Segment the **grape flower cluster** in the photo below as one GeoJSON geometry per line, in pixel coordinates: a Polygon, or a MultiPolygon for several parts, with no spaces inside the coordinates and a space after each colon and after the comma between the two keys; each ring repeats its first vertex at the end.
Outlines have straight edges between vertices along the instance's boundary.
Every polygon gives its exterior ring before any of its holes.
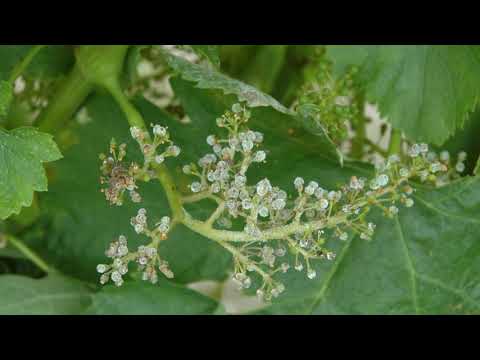
{"type": "MultiPolygon", "coordinates": [[[[123,192],[128,191],[133,202],[137,203],[142,200],[140,194],[135,190],[139,187],[135,184],[139,180],[147,181],[155,176],[155,166],[163,163],[167,157],[177,157],[180,153],[180,148],[171,141],[166,127],[152,124],[154,136],[152,140],[148,131],[132,126],[130,130],[132,138],[138,142],[144,158],[143,167],[133,161],[127,168],[123,163],[126,152],[126,144],[121,144],[118,148],[114,139],[110,143],[110,156],[100,155],[102,161],[101,170],[104,176],[100,178],[102,184],[108,184],[108,188],[102,190],[110,203],[116,205],[123,205],[123,192]],[[159,151],[160,145],[166,145],[163,151],[159,151]]],[[[171,219],[167,216],[162,217],[151,230],[147,223],[147,210],[141,207],[135,217],[132,217],[130,223],[137,234],[143,234],[152,240],[149,245],[139,246],[136,252],[129,252],[126,236],[122,235],[111,243],[105,255],[113,260],[111,265],[99,264],[96,271],[101,274],[100,281],[103,285],[110,279],[118,286],[123,284],[123,277],[128,271],[128,265],[132,260],[138,264],[138,268],[142,273],[142,279],[154,283],[158,281],[157,269],[168,278],[173,278],[173,273],[169,268],[168,262],[161,259],[157,251],[160,241],[166,240],[171,224],[171,219]]]]}
{"type": "MultiPolygon", "coordinates": [[[[200,221],[192,218],[184,207],[178,220],[190,229],[217,242],[233,255],[233,278],[243,290],[258,284],[256,294],[267,302],[285,291],[285,285],[279,281],[276,274],[292,271],[304,272],[309,280],[318,276],[311,262],[316,259],[335,260],[335,253],[327,245],[327,239],[346,241],[357,235],[361,240],[370,240],[375,232],[376,224],[368,220],[367,215],[374,207],[379,208],[386,217],[394,217],[402,206],[409,208],[414,205],[413,195],[414,191],[410,181],[426,182],[439,186],[448,182],[464,170],[465,153],[461,153],[453,160],[448,152],[433,153],[426,144],[412,144],[406,154],[392,155],[375,168],[375,174],[370,178],[352,176],[346,184],[335,189],[323,188],[317,179],[292,178],[294,192],[290,193],[274,185],[270,179],[264,178],[257,182],[248,181],[248,171],[251,166],[259,166],[267,161],[267,152],[262,148],[263,134],[249,129],[248,124],[251,114],[249,110],[239,104],[234,104],[231,110],[225,112],[216,122],[224,136],[210,134],[206,140],[212,151],[201,157],[198,162],[184,165],[183,172],[192,178],[189,187],[190,194],[182,196],[182,205],[208,198],[218,205],[206,221],[200,221]]],[[[173,277],[167,263],[158,257],[158,245],[161,240],[165,240],[171,227],[171,219],[165,215],[151,230],[147,224],[146,210],[140,209],[131,222],[136,232],[153,239],[149,245],[139,247],[135,253],[129,253],[125,237],[121,237],[112,243],[106,255],[114,260],[112,265],[98,265],[102,284],[110,279],[118,285],[122,283],[122,277],[128,270],[128,263],[135,260],[143,272],[142,279],[154,282],[158,280],[157,268],[167,277],[173,277]]],[[[134,180],[152,178],[156,175],[149,164],[162,164],[166,156],[177,156],[181,150],[170,142],[168,131],[156,124],[153,128],[154,140],[149,140],[148,132],[132,127],[131,135],[139,144],[145,158],[145,165],[138,171],[129,172],[134,180]],[[168,144],[167,148],[161,153],[156,150],[160,144],[168,144]]],[[[112,155],[114,163],[120,159],[112,155]]]]}
{"type": "MultiPolygon", "coordinates": [[[[361,239],[368,240],[373,236],[376,225],[366,219],[366,214],[375,206],[381,208],[385,216],[392,217],[398,213],[400,204],[406,207],[413,207],[414,201],[411,196],[414,190],[407,182],[412,178],[440,185],[456,174],[450,170],[450,158],[447,152],[442,152],[439,156],[429,151],[426,144],[413,144],[403,162],[398,155],[390,156],[384,164],[377,167],[375,176],[371,179],[352,177],[348,183],[338,189],[324,189],[316,180],[297,177],[292,181],[297,195],[292,196],[272,183],[267,177],[254,184],[248,182],[247,171],[251,165],[265,163],[267,156],[266,150],[261,149],[264,134],[248,129],[247,125],[251,112],[236,103],[233,108],[217,120],[217,125],[228,133],[224,139],[211,134],[206,139],[213,151],[201,157],[197,164],[188,164],[183,167],[184,173],[197,178],[190,184],[191,193],[215,197],[220,206],[213,215],[218,226],[229,229],[239,217],[244,223],[242,239],[229,247],[234,256],[234,278],[241,288],[249,288],[253,282],[250,273],[257,273],[264,280],[256,293],[266,301],[279,295],[285,288],[283,284],[274,280],[273,275],[278,272],[284,273],[292,269],[306,272],[307,278],[314,279],[317,275],[311,264],[312,259],[335,260],[335,253],[325,246],[327,239],[337,238],[341,241],[347,241],[350,233],[358,235],[361,239]],[[286,258],[287,251],[294,255],[294,261],[290,263],[286,258]]],[[[463,171],[465,154],[461,153],[457,161],[456,170],[463,171]]]]}
{"type": "Polygon", "coordinates": [[[362,116],[362,104],[356,93],[353,80],[354,76],[357,71],[355,67],[349,68],[344,76],[337,78],[333,77],[332,65],[331,61],[327,60],[322,52],[317,49],[317,52],[313,58],[311,64],[307,65],[304,71],[305,83],[299,91],[298,98],[294,106],[300,110],[304,107],[309,113],[308,119],[313,122],[312,126],[321,127],[332,140],[337,143],[347,139],[348,135],[348,129],[347,122],[351,125],[356,123],[358,118],[362,116]]]}
{"type": "Polygon", "coordinates": [[[118,286],[123,285],[123,280],[122,276],[128,272],[128,266],[131,261],[136,262],[138,266],[138,270],[142,271],[142,280],[149,281],[155,284],[158,280],[157,269],[168,278],[174,278],[173,272],[169,269],[168,262],[160,258],[157,248],[160,240],[166,240],[170,225],[170,218],[167,216],[162,217],[152,230],[148,228],[146,210],[142,207],[138,212],[136,216],[131,218],[131,224],[137,233],[142,233],[152,239],[151,243],[145,246],[143,245],[139,246],[135,252],[130,252],[128,248],[127,239],[124,235],[120,235],[117,240],[111,242],[106,252],[106,256],[112,259],[112,264],[99,264],[96,271],[101,274],[100,283],[105,284],[110,279],[118,286]]]}
{"type": "Polygon", "coordinates": [[[137,127],[130,128],[131,135],[138,143],[144,157],[144,164],[141,166],[135,162],[130,163],[128,167],[123,163],[126,152],[126,144],[119,145],[117,150],[117,144],[113,138],[110,145],[110,157],[100,153],[100,160],[102,160],[101,171],[103,175],[100,179],[101,184],[106,184],[109,186],[101,190],[105,195],[106,199],[112,204],[119,206],[123,204],[124,193],[128,191],[132,201],[137,203],[141,201],[141,197],[137,190],[136,180],[140,179],[146,181],[155,176],[152,164],[162,164],[167,157],[177,157],[180,153],[180,148],[171,141],[166,127],[152,124],[154,137],[152,142],[148,132],[137,127]],[[157,151],[160,145],[169,144],[162,152],[157,151]]]}

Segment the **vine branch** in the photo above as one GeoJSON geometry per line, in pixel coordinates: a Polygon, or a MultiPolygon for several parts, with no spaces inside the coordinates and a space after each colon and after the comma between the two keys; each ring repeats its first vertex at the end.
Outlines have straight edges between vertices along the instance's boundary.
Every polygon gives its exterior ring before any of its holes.
{"type": "Polygon", "coordinates": [[[54,272],[54,269],[50,267],[47,263],[32,250],[19,239],[12,235],[5,235],[8,244],[12,245],[42,270],[48,274],[54,272]]]}

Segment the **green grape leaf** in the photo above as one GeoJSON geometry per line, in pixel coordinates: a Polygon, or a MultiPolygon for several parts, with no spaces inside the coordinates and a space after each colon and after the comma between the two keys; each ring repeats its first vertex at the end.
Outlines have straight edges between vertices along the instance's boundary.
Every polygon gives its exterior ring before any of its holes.
{"type": "Polygon", "coordinates": [[[201,55],[203,57],[207,59],[214,67],[218,69],[220,66],[220,59],[218,47],[217,45],[190,45],[194,51],[201,55]]]}
{"type": "Polygon", "coordinates": [[[37,131],[34,127],[22,127],[9,131],[0,129],[0,156],[2,167],[0,174],[0,219],[5,219],[12,214],[18,214],[23,206],[30,206],[32,203],[34,191],[47,191],[47,178],[42,163],[54,161],[60,159],[62,156],[51,135],[37,131]]]}
{"type": "Polygon", "coordinates": [[[73,279],[67,278],[57,275],[50,275],[45,278],[39,279],[34,279],[23,276],[15,275],[1,275],[0,280],[0,313],[2,315],[65,315],[82,313],[91,303],[91,292],[88,287],[73,279]]]}
{"type": "Polygon", "coordinates": [[[179,285],[173,284],[167,281],[161,281],[157,284],[153,285],[146,282],[138,281],[123,284],[119,289],[112,285],[107,286],[92,297],[92,306],[85,312],[88,314],[107,315],[155,315],[159,314],[166,315],[187,315],[191,314],[200,315],[222,313],[222,308],[216,301],[202,295],[197,292],[179,285]]]}
{"type": "Polygon", "coordinates": [[[464,125],[465,119],[474,108],[480,95],[480,46],[403,45],[399,46],[372,45],[366,46],[350,45],[348,46],[327,46],[327,54],[333,61],[337,74],[342,74],[349,65],[356,65],[359,69],[356,79],[361,86],[365,88],[367,100],[378,104],[380,112],[393,126],[404,131],[412,139],[440,145],[464,125]]]}
{"type": "Polygon", "coordinates": [[[286,108],[275,99],[252,86],[235,79],[229,77],[212,68],[192,63],[181,57],[174,55],[167,50],[161,49],[169,66],[185,80],[197,83],[197,87],[207,89],[217,89],[221,90],[226,94],[234,94],[238,97],[240,101],[244,101],[251,107],[266,107],[270,106],[280,112],[287,114],[294,114],[294,112],[286,108]]]}
{"type": "Polygon", "coordinates": [[[479,175],[480,165],[480,156],[477,160],[476,166],[475,167],[473,171],[474,175],[479,175]]]}
{"type": "MultiPolygon", "coordinates": [[[[150,225],[159,221],[162,216],[171,215],[163,190],[158,182],[140,183],[139,192],[144,200],[140,203],[136,204],[127,199],[122,207],[110,205],[100,191],[100,166],[99,153],[107,153],[111,137],[115,138],[118,144],[126,142],[128,159],[140,161],[140,152],[137,143],[131,138],[128,124],[121,110],[109,95],[99,94],[90,98],[85,106],[92,121],[77,128],[76,144],[65,151],[64,159],[56,163],[54,169],[55,177],[50,186],[50,191],[41,198],[50,219],[47,227],[31,233],[27,240],[45,258],[64,273],[92,282],[98,282],[98,275],[95,269],[97,264],[106,262],[105,251],[112,240],[122,234],[127,235],[129,246],[133,249],[147,241],[146,237],[136,234],[130,224],[130,218],[136,215],[139,208],[147,208],[150,225]]],[[[174,282],[185,283],[202,280],[221,280],[225,278],[230,261],[229,256],[216,243],[204,239],[180,225],[172,233],[167,241],[162,242],[160,250],[162,258],[168,261],[175,275],[174,282]]],[[[185,143],[197,142],[195,138],[187,136],[177,138],[177,134],[182,134],[185,126],[145,101],[139,100],[137,104],[147,124],[160,122],[169,126],[176,142],[183,148],[185,143]],[[174,127],[176,123],[181,127],[178,131],[174,127]]],[[[172,166],[169,158],[167,163],[172,166]]]]}
{"type": "Polygon", "coordinates": [[[456,132],[454,136],[441,146],[433,149],[438,152],[445,150],[449,151],[451,157],[455,158],[458,153],[463,152],[467,154],[466,160],[464,161],[465,167],[464,174],[474,174],[474,169],[477,163],[477,160],[480,155],[480,144],[478,141],[477,136],[480,132],[480,107],[471,116],[469,120],[465,125],[464,128],[456,132]]]}
{"type": "Polygon", "coordinates": [[[0,81],[0,117],[7,115],[10,104],[13,98],[13,89],[11,83],[7,81],[1,80],[0,81]]]}

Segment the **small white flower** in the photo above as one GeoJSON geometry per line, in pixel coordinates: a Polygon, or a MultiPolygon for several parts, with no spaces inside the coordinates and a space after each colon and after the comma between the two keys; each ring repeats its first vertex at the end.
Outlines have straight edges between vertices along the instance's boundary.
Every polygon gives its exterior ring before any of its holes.
{"type": "Polygon", "coordinates": [[[266,156],[266,152],[261,150],[256,152],[253,158],[253,161],[257,162],[261,162],[265,160],[266,156]]]}
{"type": "Polygon", "coordinates": [[[155,125],[153,128],[153,131],[154,135],[161,137],[162,137],[166,136],[167,132],[167,130],[166,128],[159,125],[155,125]]]}
{"type": "Polygon", "coordinates": [[[212,146],[215,145],[216,141],[216,139],[214,135],[209,135],[206,140],[208,145],[212,146]]]}
{"type": "Polygon", "coordinates": [[[163,155],[158,155],[156,156],[155,157],[155,162],[159,164],[163,163],[165,159],[163,155]]]}
{"type": "Polygon", "coordinates": [[[307,272],[307,277],[310,279],[314,279],[316,276],[317,275],[315,270],[311,269],[310,268],[307,272]]]}
{"type": "Polygon", "coordinates": [[[198,182],[193,182],[190,186],[191,191],[195,193],[200,192],[202,187],[202,185],[198,182]]]}
{"type": "Polygon", "coordinates": [[[257,194],[262,197],[272,190],[272,187],[269,180],[265,178],[265,179],[262,180],[257,184],[256,189],[257,194]]]}
{"type": "Polygon", "coordinates": [[[300,177],[296,177],[294,181],[294,185],[297,190],[301,190],[303,187],[304,183],[304,179],[300,177]]]}
{"type": "Polygon", "coordinates": [[[97,265],[96,269],[98,273],[102,274],[108,270],[108,266],[104,264],[101,264],[97,265]]]}

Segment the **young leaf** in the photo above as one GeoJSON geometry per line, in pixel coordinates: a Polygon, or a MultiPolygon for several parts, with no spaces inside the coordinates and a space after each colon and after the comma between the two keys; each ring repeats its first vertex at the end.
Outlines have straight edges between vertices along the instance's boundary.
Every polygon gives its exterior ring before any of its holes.
{"type": "Polygon", "coordinates": [[[137,281],[123,284],[121,288],[117,288],[113,286],[107,286],[99,292],[93,295],[93,301],[92,306],[85,312],[88,314],[107,315],[151,315],[160,314],[165,315],[212,314],[220,312],[221,307],[217,302],[194,291],[179,285],[173,284],[167,281],[161,281],[155,285],[144,282],[137,281]]]}
{"type": "Polygon", "coordinates": [[[260,91],[254,87],[237,80],[230,78],[214,69],[197,64],[192,63],[178,56],[174,55],[167,50],[161,49],[169,66],[184,79],[195,82],[199,88],[210,89],[216,89],[221,90],[226,94],[233,94],[238,96],[239,100],[247,102],[249,106],[253,107],[266,106],[270,106],[280,112],[287,114],[293,114],[293,112],[282,105],[272,97],[260,91]]]}
{"type": "Polygon", "coordinates": [[[14,213],[18,214],[23,206],[31,206],[34,191],[47,191],[47,178],[42,163],[59,160],[62,156],[51,135],[37,131],[35,128],[27,127],[22,127],[9,131],[0,129],[0,154],[2,170],[0,173],[0,219],[5,219],[14,213]]]}
{"type": "Polygon", "coordinates": [[[327,46],[328,55],[334,62],[337,74],[342,74],[350,64],[359,67],[357,81],[365,88],[368,101],[378,103],[380,112],[395,127],[402,130],[412,139],[440,145],[459,128],[463,127],[465,120],[474,108],[480,94],[480,47],[453,45],[449,46],[427,45],[419,46],[405,45],[401,46],[383,45],[353,46],[327,46]]]}
{"type": "Polygon", "coordinates": [[[58,275],[50,275],[45,278],[39,279],[34,279],[17,275],[1,275],[0,280],[0,313],[2,315],[61,315],[78,314],[84,311],[91,303],[91,291],[84,285],[73,279],[69,279],[58,275]]]}

